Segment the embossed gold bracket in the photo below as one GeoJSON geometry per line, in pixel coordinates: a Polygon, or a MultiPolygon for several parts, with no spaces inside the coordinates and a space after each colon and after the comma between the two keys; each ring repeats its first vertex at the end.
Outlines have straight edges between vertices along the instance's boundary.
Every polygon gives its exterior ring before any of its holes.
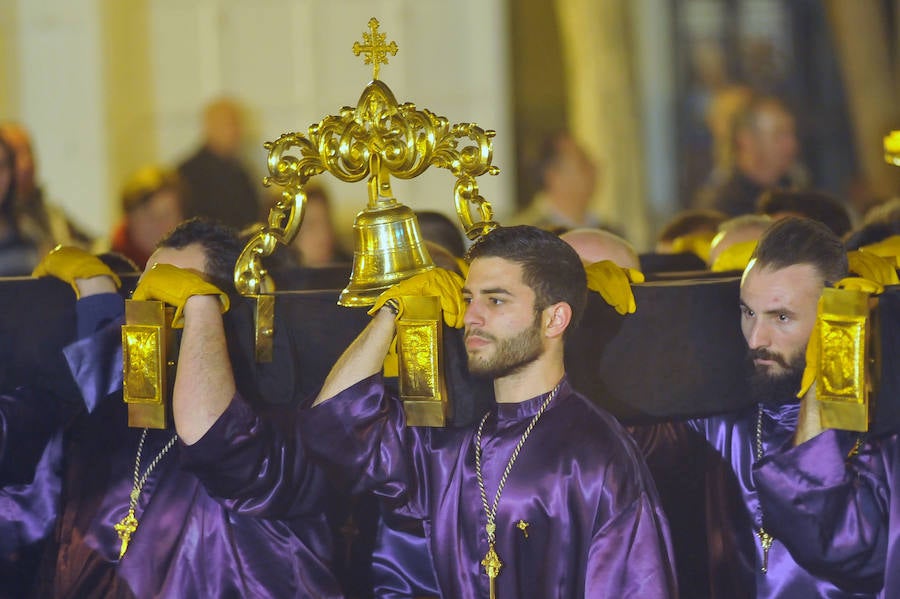
{"type": "Polygon", "coordinates": [[[162,302],[125,300],[125,323],[122,327],[123,369],[123,396],[128,409],[128,423],[130,427],[143,428],[166,429],[169,420],[168,399],[171,395],[171,385],[174,381],[176,358],[174,354],[177,349],[171,324],[175,309],[162,302]]]}
{"type": "Polygon", "coordinates": [[[442,346],[442,313],[438,296],[404,296],[401,301],[404,307],[403,314],[397,321],[397,348],[399,368],[399,389],[405,412],[407,426],[445,426],[449,406],[443,373],[442,346]]]}
{"type": "Polygon", "coordinates": [[[820,348],[818,369],[819,377],[816,392],[821,404],[821,418],[823,427],[863,432],[868,430],[870,381],[867,368],[869,331],[869,294],[853,290],[826,288],[818,304],[818,329],[820,348]]]}

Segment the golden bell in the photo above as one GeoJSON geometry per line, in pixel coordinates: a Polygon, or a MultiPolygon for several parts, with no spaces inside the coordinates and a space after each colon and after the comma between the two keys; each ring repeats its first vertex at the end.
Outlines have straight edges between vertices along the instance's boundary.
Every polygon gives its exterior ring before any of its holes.
{"type": "Polygon", "coordinates": [[[358,213],[354,223],[354,253],[352,270],[349,284],[341,293],[338,303],[346,307],[361,307],[373,305],[379,295],[393,285],[414,275],[434,268],[433,262],[421,237],[416,217],[412,209],[394,200],[382,201],[373,208],[368,208],[358,213]]]}

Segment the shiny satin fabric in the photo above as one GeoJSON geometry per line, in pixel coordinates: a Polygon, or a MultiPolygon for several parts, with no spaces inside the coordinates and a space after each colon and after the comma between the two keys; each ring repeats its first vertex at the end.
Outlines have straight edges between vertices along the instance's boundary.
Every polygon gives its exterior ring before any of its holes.
{"type": "MultiPolygon", "coordinates": [[[[823,598],[827,599],[868,597],[872,594],[846,592],[827,580],[805,569],[796,561],[777,534],[768,554],[768,572],[762,573],[763,552],[756,533],[760,525],[761,511],[752,469],[756,459],[756,437],[757,411],[756,406],[741,413],[690,421],[690,425],[704,435],[707,439],[731,465],[741,491],[745,512],[736,516],[744,522],[751,519],[754,535],[754,557],[746,556],[740,557],[753,564],[757,599],[823,598]]],[[[764,406],[762,422],[762,455],[767,456],[791,442],[796,425],[799,408],[799,402],[778,406],[764,406]]],[[[766,523],[771,514],[765,512],[766,523]]]]}
{"type": "Polygon", "coordinates": [[[900,487],[900,472],[894,467],[900,459],[900,445],[896,434],[876,438],[863,444],[855,456],[847,458],[859,435],[845,431],[828,430],[796,447],[786,446],[782,451],[769,456],[759,464],[756,473],[761,501],[767,512],[771,512],[770,525],[773,533],[787,545],[800,562],[830,578],[844,588],[861,592],[879,592],[878,596],[887,599],[900,596],[900,503],[892,492],[900,487]]]}
{"type": "MultiPolygon", "coordinates": [[[[504,565],[496,581],[498,598],[550,597],[668,597],[676,595],[668,529],[648,473],[631,439],[614,419],[574,392],[564,379],[557,395],[529,436],[505,485],[497,515],[497,552],[504,565]]],[[[474,467],[474,428],[441,429],[405,427],[398,400],[386,394],[380,375],[361,381],[324,404],[309,409],[298,430],[314,454],[327,461],[359,491],[375,490],[398,515],[422,521],[441,596],[463,599],[488,596],[488,579],[480,563],[488,548],[483,509],[474,467]]],[[[520,404],[498,404],[483,429],[483,459],[485,487],[491,501],[510,454],[545,397],[539,396],[520,404]]],[[[408,551],[390,557],[403,570],[408,551]]],[[[427,555],[413,557],[420,567],[427,555]]]]}
{"type": "Polygon", "coordinates": [[[35,582],[44,545],[55,526],[61,491],[62,443],[62,433],[58,432],[45,444],[44,451],[36,467],[32,472],[33,479],[29,483],[9,484],[0,487],[0,598],[19,598],[28,596],[35,582]]]}
{"type": "MultiPolygon", "coordinates": [[[[328,531],[322,510],[291,523],[265,520],[232,511],[209,495],[196,477],[180,468],[178,459],[183,447],[178,443],[161,459],[144,486],[135,510],[139,525],[123,558],[119,560],[120,539],[112,526],[126,515],[132,488],[134,463],[142,430],[127,428],[127,410],[121,399],[121,358],[120,329],[115,323],[68,347],[65,352],[90,412],[83,414],[67,431],[62,515],[53,540],[58,550],[56,563],[42,575],[40,597],[340,597],[340,593],[327,565],[331,550],[328,531]]],[[[149,430],[143,451],[142,471],[173,435],[173,430],[149,430]]]]}

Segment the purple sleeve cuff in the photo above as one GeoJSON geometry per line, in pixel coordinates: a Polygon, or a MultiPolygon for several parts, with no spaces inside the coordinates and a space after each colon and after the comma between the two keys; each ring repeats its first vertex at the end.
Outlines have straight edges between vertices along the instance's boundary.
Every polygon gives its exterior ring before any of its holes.
{"type": "Polygon", "coordinates": [[[76,302],[77,335],[80,340],[92,334],[100,328],[115,320],[120,320],[124,318],[124,302],[118,293],[102,293],[82,298],[76,302]]]}

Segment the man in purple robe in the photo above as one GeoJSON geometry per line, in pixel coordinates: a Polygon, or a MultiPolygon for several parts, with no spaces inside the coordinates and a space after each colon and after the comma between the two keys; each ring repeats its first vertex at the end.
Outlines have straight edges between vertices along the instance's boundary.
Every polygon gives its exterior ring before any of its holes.
{"type": "Polygon", "coordinates": [[[460,304],[459,284],[450,273],[436,269],[397,285],[378,300],[372,321],[339,359],[326,380],[314,406],[298,422],[292,436],[251,413],[232,387],[217,384],[228,361],[222,350],[218,309],[213,298],[193,296],[185,303],[185,329],[175,393],[175,418],[191,467],[208,485],[248,502],[258,495],[287,506],[303,497],[293,479],[306,465],[293,454],[302,442],[357,492],[374,490],[398,515],[423,522],[428,553],[417,558],[429,564],[442,597],[671,597],[677,595],[668,531],[650,476],[632,439],[613,418],[571,388],[563,366],[563,338],[585,307],[586,273],[574,251],[552,234],[525,226],[495,229],[470,249],[471,264],[460,304]],[[401,403],[386,387],[379,372],[396,330],[396,314],[403,309],[402,296],[415,292],[440,296],[446,322],[464,327],[470,372],[493,379],[496,404],[474,428],[407,427],[401,403]]]}
{"type": "MultiPolygon", "coordinates": [[[[900,593],[900,505],[892,491],[900,488],[900,444],[897,433],[885,433],[869,438],[861,433],[823,428],[820,415],[821,406],[816,394],[815,370],[810,368],[809,377],[813,381],[801,400],[801,416],[792,441],[759,463],[754,472],[759,488],[760,502],[770,516],[772,533],[782,539],[798,560],[848,591],[878,593],[877,597],[892,598],[900,593]]],[[[880,298],[894,309],[882,313],[882,319],[893,318],[896,325],[896,294],[880,298]]],[[[881,343],[893,343],[885,335],[881,343]]]]}
{"type": "MultiPolygon", "coordinates": [[[[43,566],[37,596],[46,597],[338,597],[342,594],[328,567],[331,555],[330,534],[324,515],[324,474],[310,467],[306,472],[305,495],[285,521],[256,518],[258,506],[228,504],[211,497],[197,478],[179,466],[182,449],[174,430],[129,429],[122,394],[123,379],[121,333],[124,305],[111,276],[71,276],[73,262],[93,259],[84,253],[56,266],[49,262],[46,273],[69,280],[81,296],[76,305],[79,339],[64,351],[87,408],[66,431],[62,501],[56,531],[43,566]]],[[[179,280],[166,280],[165,267],[191,270],[202,289],[221,295],[220,289],[230,289],[231,273],[241,245],[232,229],[196,218],[181,225],[164,239],[151,259],[134,296],[147,295],[144,285],[165,286],[169,303],[177,300],[179,280]]]]}
{"type": "Polygon", "coordinates": [[[870,597],[866,592],[848,592],[837,586],[825,572],[809,566],[794,553],[795,546],[786,547],[781,535],[772,525],[779,514],[760,504],[754,467],[792,441],[802,407],[796,397],[804,370],[806,346],[816,321],[818,300],[824,287],[845,278],[848,268],[847,255],[839,239],[824,225],[808,219],[788,218],[775,223],[764,233],[742,277],[740,295],[741,327],[749,349],[748,356],[753,365],[750,382],[756,405],[744,412],[691,421],[690,425],[703,434],[731,465],[742,495],[745,513],[734,515],[736,527],[751,525],[754,535],[755,555],[722,557],[731,560],[737,559],[753,568],[757,598],[838,597],[870,597]]]}

